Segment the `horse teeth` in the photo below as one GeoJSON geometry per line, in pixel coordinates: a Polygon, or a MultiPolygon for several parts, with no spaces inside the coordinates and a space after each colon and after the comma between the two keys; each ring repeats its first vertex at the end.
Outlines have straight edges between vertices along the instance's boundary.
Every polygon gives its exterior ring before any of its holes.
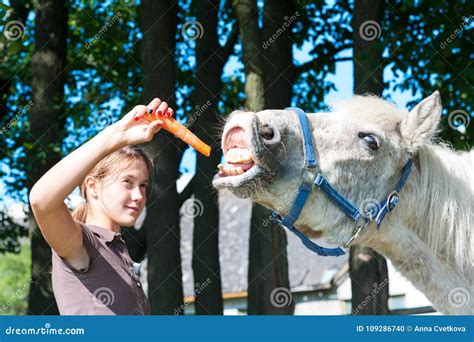
{"type": "Polygon", "coordinates": [[[231,148],[226,152],[225,157],[226,161],[229,162],[236,164],[241,163],[247,163],[253,161],[252,155],[250,151],[246,149],[242,148],[231,148]]]}
{"type": "Polygon", "coordinates": [[[219,170],[218,175],[221,176],[237,176],[242,174],[245,172],[243,168],[239,166],[234,166],[226,164],[223,165],[221,164],[218,165],[219,170]]]}

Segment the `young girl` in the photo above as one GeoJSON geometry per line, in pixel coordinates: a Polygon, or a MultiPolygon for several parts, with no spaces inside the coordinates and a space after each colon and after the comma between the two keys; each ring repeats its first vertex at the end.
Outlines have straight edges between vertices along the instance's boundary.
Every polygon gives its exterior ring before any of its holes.
{"type": "Polygon", "coordinates": [[[45,239],[53,251],[52,262],[52,278],[54,294],[61,314],[72,315],[102,314],[117,315],[141,315],[150,314],[150,306],[120,233],[120,226],[133,226],[146,204],[146,191],[151,161],[141,149],[134,145],[151,141],[154,135],[161,129],[162,121],[157,120],[150,123],[141,117],[146,113],[171,116],[174,111],[165,103],[156,98],[147,106],[141,105],[137,106],[120,120],[109,126],[92,139],[68,155],[48,171],[32,188],[29,197],[34,216],[45,239]],[[79,185],[81,185],[81,193],[85,202],[72,215],[63,201],[79,185]]]}

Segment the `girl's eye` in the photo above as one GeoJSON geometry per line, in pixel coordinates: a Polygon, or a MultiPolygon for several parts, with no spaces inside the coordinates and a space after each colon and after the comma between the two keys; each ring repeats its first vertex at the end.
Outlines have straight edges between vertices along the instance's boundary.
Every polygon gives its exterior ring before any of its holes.
{"type": "Polygon", "coordinates": [[[128,179],[123,181],[125,182],[123,183],[126,183],[128,185],[132,185],[132,181],[128,179]]]}
{"type": "Polygon", "coordinates": [[[148,187],[148,185],[146,184],[141,184],[141,186],[142,188],[147,189],[148,187]]]}
{"type": "Polygon", "coordinates": [[[364,141],[371,151],[377,151],[379,148],[379,143],[377,139],[374,135],[365,133],[359,133],[358,136],[360,138],[364,140],[364,141]]]}

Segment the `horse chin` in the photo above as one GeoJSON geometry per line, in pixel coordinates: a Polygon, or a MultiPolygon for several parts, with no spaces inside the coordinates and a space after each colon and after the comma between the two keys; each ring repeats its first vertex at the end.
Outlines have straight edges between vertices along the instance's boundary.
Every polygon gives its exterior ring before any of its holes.
{"type": "Polygon", "coordinates": [[[255,192],[256,186],[263,172],[262,168],[255,163],[252,167],[243,173],[239,175],[232,176],[230,175],[224,176],[218,173],[214,177],[212,182],[213,186],[217,189],[227,189],[232,192],[236,196],[242,198],[250,198],[255,192]]]}
{"type": "MultiPolygon", "coordinates": [[[[353,221],[348,220],[344,215],[342,218],[333,222],[327,222],[322,229],[321,234],[321,238],[327,243],[331,244],[331,246],[341,246],[348,242],[351,238],[355,229],[353,221]]],[[[363,231],[357,240],[357,242],[360,242],[360,239],[368,233],[363,231]]]]}

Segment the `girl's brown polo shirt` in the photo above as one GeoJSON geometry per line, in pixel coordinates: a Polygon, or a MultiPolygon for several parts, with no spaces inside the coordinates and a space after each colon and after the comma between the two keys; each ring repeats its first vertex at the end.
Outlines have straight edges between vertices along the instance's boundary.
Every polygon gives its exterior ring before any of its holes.
{"type": "Polygon", "coordinates": [[[54,293],[60,313],[64,315],[150,315],[150,306],[141,284],[139,276],[135,270],[124,241],[119,234],[98,226],[84,224],[76,221],[81,226],[83,235],[83,242],[90,259],[88,267],[79,271],[75,269],[53,251],[52,262],[52,280],[54,293]]]}

